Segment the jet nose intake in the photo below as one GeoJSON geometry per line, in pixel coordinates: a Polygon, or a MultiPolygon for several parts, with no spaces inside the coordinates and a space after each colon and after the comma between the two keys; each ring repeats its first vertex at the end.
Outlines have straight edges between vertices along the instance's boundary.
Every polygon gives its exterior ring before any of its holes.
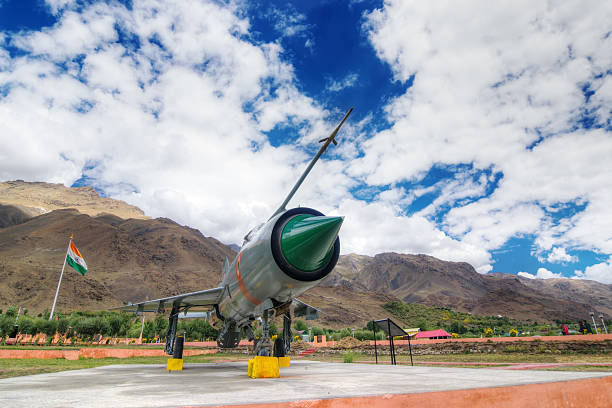
{"type": "Polygon", "coordinates": [[[332,256],[332,249],[343,221],[345,217],[315,216],[305,214],[301,214],[289,220],[282,230],[280,244],[282,252],[285,258],[293,267],[306,272],[315,271],[325,266],[329,261],[332,256]]]}

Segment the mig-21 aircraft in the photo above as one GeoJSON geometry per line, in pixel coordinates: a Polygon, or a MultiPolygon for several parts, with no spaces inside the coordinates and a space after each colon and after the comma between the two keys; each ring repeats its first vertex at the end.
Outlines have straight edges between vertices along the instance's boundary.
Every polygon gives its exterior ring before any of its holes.
{"type": "Polygon", "coordinates": [[[230,264],[226,257],[222,267],[222,282],[215,288],[127,305],[116,309],[134,312],[140,315],[145,312],[163,313],[170,310],[165,352],[173,355],[177,334],[177,324],[180,313],[188,316],[188,311],[205,310],[222,325],[217,342],[220,348],[232,348],[237,346],[243,334],[250,340],[255,340],[253,324],[258,319],[263,333],[254,348],[254,355],[283,357],[290,349],[292,317],[304,317],[309,320],[318,317],[318,310],[296,299],[301,294],[320,283],[334,268],[339,258],[340,246],[338,235],[344,217],[327,216],[314,209],[302,207],[287,209],[287,205],[315,164],[331,143],[337,146],[336,135],[352,111],[352,107],[330,136],[319,141],[324,143],[280,206],[268,220],[248,232],[237,256],[230,264]],[[269,332],[270,320],[277,316],[283,316],[283,334],[272,343],[269,332]]]}

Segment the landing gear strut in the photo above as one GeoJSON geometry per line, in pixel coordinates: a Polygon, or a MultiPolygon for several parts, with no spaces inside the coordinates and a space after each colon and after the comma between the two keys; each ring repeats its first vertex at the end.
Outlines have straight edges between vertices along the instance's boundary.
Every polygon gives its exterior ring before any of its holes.
{"type": "Polygon", "coordinates": [[[291,333],[291,319],[290,315],[284,314],[283,317],[283,331],[282,336],[277,338],[274,345],[274,357],[284,357],[290,351],[291,333]]]}
{"type": "Polygon", "coordinates": [[[268,309],[263,312],[261,325],[262,331],[262,336],[260,340],[256,342],[254,350],[254,355],[259,356],[270,356],[272,349],[272,344],[269,333],[269,320],[271,316],[274,312],[273,309],[268,309]]]}
{"type": "Polygon", "coordinates": [[[179,306],[173,306],[169,319],[169,325],[166,333],[166,337],[165,352],[170,355],[174,355],[177,326],[178,320],[179,306]]]}

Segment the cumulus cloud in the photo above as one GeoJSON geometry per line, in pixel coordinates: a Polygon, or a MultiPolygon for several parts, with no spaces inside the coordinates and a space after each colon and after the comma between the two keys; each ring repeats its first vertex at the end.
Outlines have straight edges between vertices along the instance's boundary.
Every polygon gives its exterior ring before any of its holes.
{"type": "MultiPolygon", "coordinates": [[[[384,107],[384,119],[366,115],[362,122],[350,123],[341,132],[350,143],[342,144],[323,159],[291,203],[316,207],[327,213],[345,215],[342,251],[369,254],[386,251],[430,254],[447,260],[471,262],[481,274],[491,270],[491,251],[502,247],[511,237],[534,235],[538,254],[550,262],[573,262],[570,251],[579,249],[612,255],[612,173],[610,125],[612,46],[612,6],[599,2],[483,4],[430,3],[387,0],[380,9],[364,15],[363,31],[381,60],[391,67],[395,81],[414,84],[384,107]],[[452,176],[433,185],[420,185],[429,170],[440,165],[455,169],[452,176]],[[407,210],[415,200],[428,194],[436,197],[418,212],[407,210]],[[373,134],[365,130],[382,121],[389,125],[373,134]],[[557,211],[563,207],[580,206],[576,212],[557,211]],[[355,190],[372,195],[360,200],[355,190]]],[[[139,206],[150,216],[167,216],[227,242],[238,242],[249,227],[270,216],[309,161],[311,144],[327,135],[344,112],[328,110],[301,89],[292,65],[286,59],[280,38],[299,35],[310,41],[305,17],[292,10],[277,11],[278,41],[255,42],[243,2],[141,0],[127,8],[117,2],[106,3],[51,0],[46,2],[59,20],[51,27],[0,36],[0,179],[42,180],[70,185],[84,174],[112,196],[139,206]],[[279,129],[291,134],[287,142],[272,146],[266,133],[279,129]],[[8,49],[19,50],[12,58],[8,49]]],[[[358,74],[349,72],[346,77],[328,81],[328,91],[335,92],[358,83],[358,74]]],[[[590,266],[575,276],[604,278],[607,263],[590,266]]],[[[558,276],[545,269],[529,276],[558,276]]]]}
{"type": "Polygon", "coordinates": [[[403,216],[394,199],[390,201],[380,200],[369,203],[353,199],[345,199],[336,210],[341,214],[352,214],[344,220],[342,244],[345,251],[371,255],[382,252],[397,252],[404,253],[408,247],[411,253],[425,253],[445,260],[468,261],[481,273],[486,273],[491,270],[489,253],[485,249],[467,242],[454,239],[438,229],[432,222],[422,216],[403,216]]]}
{"type": "MultiPolygon", "coordinates": [[[[612,64],[612,6],[594,2],[569,1],[563,4],[518,2],[493,5],[475,1],[465,3],[439,2],[434,5],[422,2],[387,0],[381,8],[366,15],[364,29],[379,58],[389,64],[397,81],[413,81],[413,86],[386,106],[386,115],[391,125],[362,144],[364,155],[351,163],[350,174],[364,179],[371,185],[392,185],[406,181],[416,182],[436,163],[473,165],[477,169],[490,169],[502,175],[495,192],[464,204],[460,202],[446,214],[440,227],[457,240],[490,250],[499,248],[512,237],[534,234],[539,252],[550,251],[550,262],[569,262],[575,260],[565,252],[565,247],[612,253],[612,187],[608,180],[612,174],[612,138],[609,131],[611,98],[609,68],[612,64]],[[579,202],[588,204],[581,212],[561,216],[548,210],[552,206],[579,202]],[[595,126],[580,128],[586,115],[595,126]]],[[[446,192],[426,210],[432,214],[440,211],[452,196],[446,192]]],[[[473,190],[475,186],[462,185],[450,191],[473,190]]]]}
{"type": "Polygon", "coordinates": [[[575,262],[579,259],[575,256],[569,255],[563,247],[554,247],[547,257],[546,256],[546,261],[550,263],[564,263],[575,262]]]}
{"type": "Polygon", "coordinates": [[[315,128],[321,133],[332,126],[326,120],[330,113],[296,89],[292,67],[280,59],[281,47],[276,43],[255,44],[249,41],[249,23],[235,6],[201,1],[150,1],[135,2],[130,10],[117,3],[95,3],[78,9],[69,2],[54,2],[51,6],[64,8],[53,27],[14,35],[6,41],[23,51],[23,55],[10,59],[8,68],[0,71],[0,82],[9,90],[0,100],[0,142],[4,147],[0,153],[0,178],[38,180],[72,184],[92,162],[95,168],[86,170],[95,182],[112,196],[140,206],[149,215],[170,217],[229,242],[238,242],[248,226],[269,215],[300,172],[307,157],[296,143],[272,148],[263,132],[280,123],[290,123],[306,131],[315,128]]]}
{"type": "Polygon", "coordinates": [[[532,279],[544,279],[561,278],[565,278],[560,274],[551,272],[551,271],[545,268],[539,268],[536,273],[535,275],[530,273],[524,272],[518,272],[518,274],[517,275],[525,278],[532,279]]]}
{"type": "Polygon", "coordinates": [[[604,283],[612,284],[612,257],[607,262],[603,262],[586,267],[584,271],[575,271],[574,279],[582,279],[593,280],[604,283]]]}

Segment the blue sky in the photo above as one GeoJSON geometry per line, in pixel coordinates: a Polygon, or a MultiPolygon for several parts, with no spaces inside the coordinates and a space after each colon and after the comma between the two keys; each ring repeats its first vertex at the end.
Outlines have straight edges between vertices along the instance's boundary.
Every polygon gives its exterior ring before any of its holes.
{"type": "Polygon", "coordinates": [[[273,212],[318,147],[316,140],[326,136],[351,106],[356,109],[339,136],[340,146],[331,148],[292,203],[347,216],[342,233],[343,253],[375,254],[386,251],[429,254],[446,260],[470,262],[480,273],[518,273],[525,278],[587,278],[612,284],[612,160],[612,7],[595,1],[568,1],[558,4],[464,2],[384,1],[147,1],[0,0],[0,143],[0,179],[58,182],[68,186],[91,185],[103,194],[140,206],[150,217],[166,216],[229,243],[238,242],[247,230],[273,212]]]}

